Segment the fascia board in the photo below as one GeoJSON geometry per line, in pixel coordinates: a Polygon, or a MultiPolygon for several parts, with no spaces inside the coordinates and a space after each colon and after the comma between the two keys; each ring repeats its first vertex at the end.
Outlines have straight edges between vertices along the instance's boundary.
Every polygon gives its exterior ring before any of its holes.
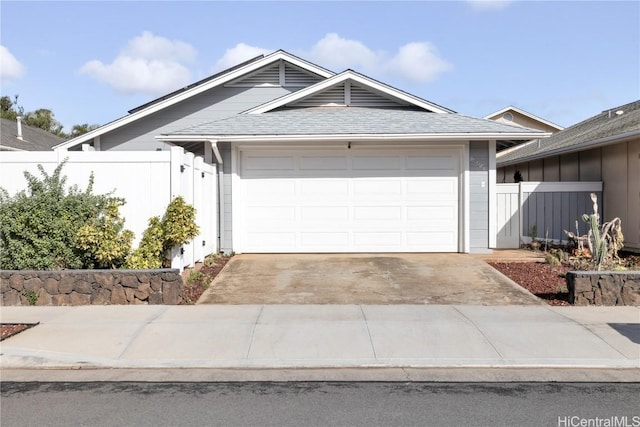
{"type": "Polygon", "coordinates": [[[499,115],[511,110],[527,117],[554,128],[559,130],[563,130],[565,128],[549,121],[527,112],[517,107],[513,106],[509,106],[483,117],[485,119],[491,120],[491,118],[499,115]]]}
{"type": "Polygon", "coordinates": [[[220,142],[245,141],[291,141],[295,140],[300,141],[344,141],[367,140],[380,140],[413,141],[417,140],[444,141],[460,140],[461,141],[494,139],[498,140],[503,139],[527,139],[539,137],[546,134],[537,133],[514,134],[476,133],[451,133],[447,134],[439,133],[430,133],[426,134],[357,134],[325,135],[321,134],[315,135],[240,135],[231,136],[217,135],[162,135],[154,137],[158,140],[166,142],[193,142],[204,141],[213,139],[220,142]]]}
{"type": "Polygon", "coordinates": [[[405,93],[389,87],[350,70],[347,70],[339,74],[301,90],[289,94],[246,111],[242,114],[261,114],[320,92],[331,87],[349,80],[359,83],[370,88],[420,107],[439,113],[450,113],[450,111],[437,106],[405,93]]]}
{"type": "Polygon", "coordinates": [[[334,73],[315,65],[302,60],[283,51],[278,51],[259,60],[246,65],[246,66],[230,72],[215,79],[175,95],[174,97],[161,101],[135,113],[124,116],[109,123],[99,128],[75,138],[64,142],[53,147],[54,150],[66,149],[87,141],[135,121],[194,96],[247,74],[281,59],[326,78],[330,78],[334,73]]]}
{"type": "Polygon", "coordinates": [[[607,137],[566,147],[559,148],[539,153],[535,153],[527,156],[503,162],[500,162],[499,156],[497,159],[497,166],[502,167],[536,160],[557,155],[568,154],[585,150],[627,141],[636,137],[640,137],[640,131],[633,131],[624,134],[607,137]]]}

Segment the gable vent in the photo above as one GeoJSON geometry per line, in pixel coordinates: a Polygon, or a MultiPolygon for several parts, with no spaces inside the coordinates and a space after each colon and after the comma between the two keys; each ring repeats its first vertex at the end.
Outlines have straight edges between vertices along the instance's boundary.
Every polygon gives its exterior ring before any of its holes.
{"type": "Polygon", "coordinates": [[[225,86],[244,87],[274,86],[279,86],[279,64],[277,63],[257,70],[249,75],[241,77],[226,84],[225,86]]]}
{"type": "Polygon", "coordinates": [[[404,101],[389,98],[355,85],[351,85],[351,106],[368,107],[402,107],[410,105],[410,104],[404,101]]]}
{"type": "Polygon", "coordinates": [[[306,87],[316,83],[321,80],[321,77],[313,74],[308,73],[296,67],[291,66],[287,64],[285,67],[285,86],[298,87],[306,87]]]}
{"type": "Polygon", "coordinates": [[[345,106],[344,83],[330,88],[312,96],[300,100],[292,104],[297,107],[307,107],[330,106],[345,106]]]}

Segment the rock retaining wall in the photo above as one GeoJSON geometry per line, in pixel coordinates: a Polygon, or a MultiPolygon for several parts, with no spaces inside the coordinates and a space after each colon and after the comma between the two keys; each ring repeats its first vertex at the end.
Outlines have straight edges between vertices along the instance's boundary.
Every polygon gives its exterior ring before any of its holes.
{"type": "Polygon", "coordinates": [[[640,305],[640,271],[572,271],[567,273],[566,277],[569,294],[569,302],[576,305],[601,305],[605,306],[628,305],[640,305]]]}
{"type": "Polygon", "coordinates": [[[182,301],[183,282],[179,271],[174,269],[160,269],[156,270],[72,270],[50,271],[20,271],[4,270],[0,272],[0,284],[1,292],[0,305],[10,306],[23,305],[50,305],[54,306],[73,305],[145,304],[178,304],[182,301]]]}

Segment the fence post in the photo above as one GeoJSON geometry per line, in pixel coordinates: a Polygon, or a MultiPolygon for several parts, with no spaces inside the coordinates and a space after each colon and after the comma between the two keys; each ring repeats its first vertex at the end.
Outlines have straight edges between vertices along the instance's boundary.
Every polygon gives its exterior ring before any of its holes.
{"type": "Polygon", "coordinates": [[[194,262],[203,261],[204,257],[202,244],[203,240],[203,183],[204,179],[203,162],[202,157],[196,157],[194,160],[193,173],[193,206],[196,210],[196,223],[198,224],[200,231],[199,235],[194,238],[192,242],[193,247],[192,252],[193,252],[194,262]]]}

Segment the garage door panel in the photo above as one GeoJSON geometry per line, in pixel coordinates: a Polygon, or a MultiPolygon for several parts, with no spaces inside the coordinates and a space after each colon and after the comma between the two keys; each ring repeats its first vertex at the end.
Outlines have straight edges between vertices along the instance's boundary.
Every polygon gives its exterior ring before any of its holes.
{"type": "Polygon", "coordinates": [[[314,198],[320,196],[324,197],[328,196],[335,197],[349,197],[349,183],[348,179],[322,180],[306,179],[300,181],[300,195],[304,198],[314,198]]]}
{"type": "Polygon", "coordinates": [[[447,155],[412,156],[408,156],[406,160],[406,169],[410,171],[428,171],[430,176],[451,176],[451,173],[457,170],[458,157],[453,155],[449,154],[447,155]]]}
{"type": "Polygon", "coordinates": [[[345,231],[343,232],[335,232],[326,231],[322,232],[304,232],[300,233],[301,239],[301,247],[325,247],[332,248],[330,247],[348,248],[349,244],[349,233],[345,231]]]}
{"type": "Polygon", "coordinates": [[[345,223],[349,220],[349,208],[345,206],[315,206],[302,206],[300,209],[300,220],[302,224],[321,223],[325,221],[345,223]]]}
{"type": "Polygon", "coordinates": [[[366,153],[363,149],[346,153],[333,149],[307,151],[270,153],[265,151],[243,152],[241,159],[241,224],[242,242],[239,249],[245,252],[401,252],[458,251],[458,197],[459,157],[454,150],[421,150],[373,149],[366,153]]]}
{"type": "Polygon", "coordinates": [[[306,155],[302,155],[300,159],[299,167],[301,171],[348,171],[348,160],[345,155],[337,156],[318,155],[314,156],[306,155]]]}

